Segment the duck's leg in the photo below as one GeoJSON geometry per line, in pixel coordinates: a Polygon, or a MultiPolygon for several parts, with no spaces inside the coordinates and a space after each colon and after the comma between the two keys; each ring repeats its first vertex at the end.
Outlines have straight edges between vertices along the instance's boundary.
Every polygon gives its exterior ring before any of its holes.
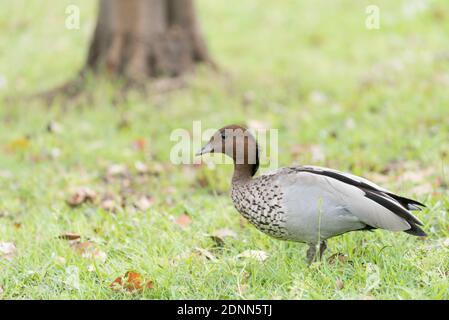
{"type": "Polygon", "coordinates": [[[309,244],[309,248],[308,248],[306,256],[308,264],[309,265],[316,260],[316,259],[321,260],[323,254],[327,247],[327,242],[324,240],[319,243],[319,245],[317,244],[309,244]],[[317,249],[319,252],[319,256],[317,256],[317,249]]]}
{"type": "Polygon", "coordinates": [[[328,241],[324,240],[322,241],[321,241],[319,249],[319,258],[321,261],[324,252],[327,248],[327,242],[328,241]]]}
{"type": "Polygon", "coordinates": [[[310,266],[315,259],[316,255],[317,244],[309,244],[309,247],[306,254],[306,257],[308,265],[310,266]]]}

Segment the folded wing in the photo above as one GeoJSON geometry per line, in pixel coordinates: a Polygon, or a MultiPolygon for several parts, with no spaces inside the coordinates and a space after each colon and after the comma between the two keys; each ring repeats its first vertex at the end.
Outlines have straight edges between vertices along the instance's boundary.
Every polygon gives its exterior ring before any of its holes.
{"type": "Polygon", "coordinates": [[[371,227],[384,229],[394,231],[404,231],[410,234],[418,236],[426,236],[424,231],[418,226],[422,226],[422,222],[407,210],[417,210],[426,205],[414,200],[398,196],[387,190],[378,186],[370,181],[360,177],[330,169],[319,167],[305,166],[303,167],[294,167],[289,169],[299,173],[298,183],[301,183],[301,174],[316,175],[315,183],[321,184],[322,188],[332,188],[334,193],[337,193],[345,207],[349,210],[364,223],[371,227]]]}

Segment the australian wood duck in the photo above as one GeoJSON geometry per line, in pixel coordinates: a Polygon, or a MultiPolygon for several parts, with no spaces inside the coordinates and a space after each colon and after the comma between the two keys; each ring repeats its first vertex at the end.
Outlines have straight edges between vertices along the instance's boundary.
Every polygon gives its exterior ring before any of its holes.
{"type": "Polygon", "coordinates": [[[307,259],[310,264],[316,257],[321,258],[326,246],[326,239],[351,231],[381,229],[392,231],[402,231],[415,236],[427,236],[419,226],[423,224],[409,211],[419,210],[426,205],[419,202],[399,196],[361,177],[331,169],[313,166],[301,166],[281,168],[270,174],[254,177],[259,167],[259,153],[256,140],[247,129],[236,125],[231,125],[218,130],[209,141],[197,154],[216,153],[223,153],[235,160],[231,194],[235,208],[259,230],[275,238],[305,243],[309,244],[307,259]]]}

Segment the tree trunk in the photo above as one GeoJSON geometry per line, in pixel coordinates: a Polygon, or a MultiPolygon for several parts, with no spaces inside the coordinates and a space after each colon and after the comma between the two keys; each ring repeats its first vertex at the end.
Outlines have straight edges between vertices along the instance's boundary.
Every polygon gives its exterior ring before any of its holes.
{"type": "Polygon", "coordinates": [[[104,69],[113,74],[120,75],[132,80],[141,80],[151,77],[176,77],[192,69],[196,63],[211,61],[197,21],[193,0],[100,0],[99,13],[96,27],[88,54],[85,69],[96,71],[104,69]]]}

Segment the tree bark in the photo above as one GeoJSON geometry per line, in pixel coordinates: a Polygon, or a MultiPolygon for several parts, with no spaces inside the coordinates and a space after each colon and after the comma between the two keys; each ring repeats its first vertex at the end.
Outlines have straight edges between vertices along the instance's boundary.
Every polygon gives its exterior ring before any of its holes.
{"type": "Polygon", "coordinates": [[[90,46],[86,63],[84,70],[106,70],[112,74],[119,75],[132,80],[140,80],[156,77],[176,77],[193,69],[195,64],[201,62],[211,62],[197,19],[193,0],[100,0],[97,24],[90,46]]]}

